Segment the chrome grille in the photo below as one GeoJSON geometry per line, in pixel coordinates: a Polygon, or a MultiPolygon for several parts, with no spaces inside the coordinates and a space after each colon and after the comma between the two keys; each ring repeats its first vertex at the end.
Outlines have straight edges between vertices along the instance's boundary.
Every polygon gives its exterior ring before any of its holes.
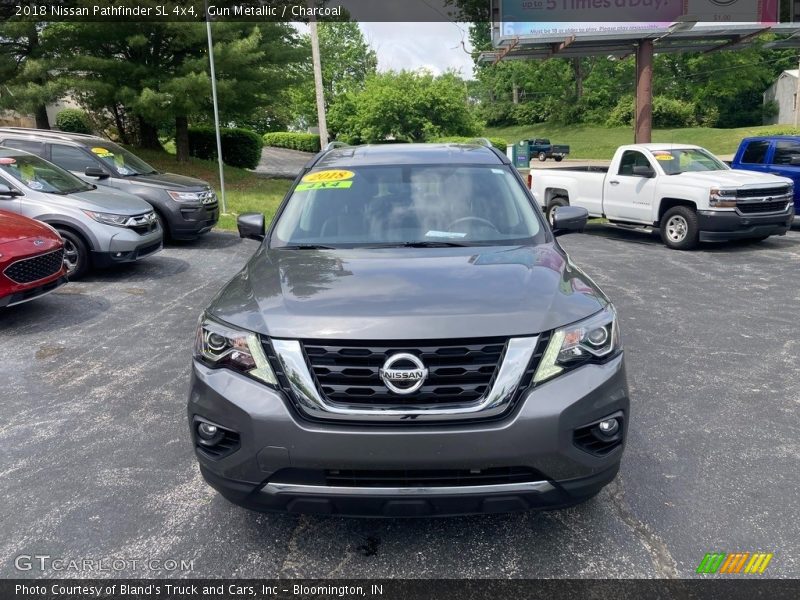
{"type": "Polygon", "coordinates": [[[51,276],[57,273],[61,270],[63,263],[63,249],[59,249],[48,253],[30,258],[17,261],[5,269],[4,274],[11,280],[19,284],[26,284],[41,280],[51,276]]]}
{"type": "Polygon", "coordinates": [[[322,393],[331,401],[352,404],[439,404],[451,402],[463,403],[477,400],[486,392],[502,356],[506,339],[490,339],[474,343],[432,342],[374,343],[338,345],[307,342],[303,344],[313,374],[322,393]],[[410,353],[420,358],[430,372],[424,384],[416,393],[404,396],[390,392],[380,379],[379,370],[389,356],[401,353],[410,353]]]}

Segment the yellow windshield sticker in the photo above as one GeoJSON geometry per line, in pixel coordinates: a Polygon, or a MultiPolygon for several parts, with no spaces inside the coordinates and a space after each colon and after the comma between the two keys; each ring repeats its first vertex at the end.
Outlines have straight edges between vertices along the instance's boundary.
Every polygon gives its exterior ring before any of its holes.
{"type": "Polygon", "coordinates": [[[655,156],[656,160],[663,161],[669,161],[674,160],[674,157],[669,153],[654,153],[654,158],[655,156]]]}
{"type": "Polygon", "coordinates": [[[304,176],[302,180],[304,182],[312,183],[321,182],[330,182],[350,180],[355,176],[354,172],[346,170],[326,170],[324,171],[319,171],[310,173],[304,176]]]}
{"type": "Polygon", "coordinates": [[[329,181],[327,182],[301,183],[296,187],[296,191],[324,190],[325,189],[349,189],[353,183],[352,181],[329,181]]]}
{"type": "Polygon", "coordinates": [[[115,155],[107,149],[100,147],[93,147],[91,150],[93,153],[103,158],[113,157],[115,155]]]}

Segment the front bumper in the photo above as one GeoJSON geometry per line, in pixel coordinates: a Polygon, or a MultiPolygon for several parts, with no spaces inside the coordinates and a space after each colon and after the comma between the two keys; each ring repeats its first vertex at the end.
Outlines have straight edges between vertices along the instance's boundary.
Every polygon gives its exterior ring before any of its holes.
{"type": "Polygon", "coordinates": [[[172,201],[170,211],[165,215],[171,238],[178,240],[192,240],[209,231],[215,226],[219,219],[220,212],[218,203],[206,205],[198,204],[185,204],[172,201]]]}
{"type": "Polygon", "coordinates": [[[0,297],[0,308],[9,307],[36,299],[48,294],[67,283],[67,276],[61,276],[54,279],[52,278],[44,283],[39,282],[28,286],[16,286],[13,292],[3,297],[0,297]]]}
{"type": "Polygon", "coordinates": [[[160,251],[163,247],[163,233],[161,229],[157,229],[145,235],[140,235],[133,231],[123,230],[113,236],[110,241],[107,250],[92,252],[93,267],[102,268],[117,264],[134,262],[152,255],[160,251]]]}
{"type": "Polygon", "coordinates": [[[201,417],[239,434],[238,449],[218,460],[195,448],[204,478],[228,500],[252,509],[361,516],[412,516],[464,514],[567,506],[589,498],[615,477],[620,462],[628,422],[629,398],[622,355],[603,365],[587,365],[528,391],[519,400],[511,414],[501,420],[463,424],[430,424],[410,426],[320,423],[300,418],[283,394],[231,371],[210,369],[194,362],[188,412],[194,441],[194,420],[201,417]],[[481,470],[507,467],[528,468],[539,475],[525,482],[493,487],[465,485],[454,490],[443,487],[374,489],[358,487],[343,489],[291,479],[291,473],[348,470],[422,471],[427,470],[481,470]],[[623,416],[623,443],[601,457],[584,450],[575,441],[575,430],[612,414],[623,416]]]}
{"type": "Polygon", "coordinates": [[[791,227],[794,217],[794,208],[790,205],[789,209],[780,213],[764,214],[741,214],[735,211],[698,211],[699,236],[700,241],[721,241],[764,237],[772,235],[784,235],[791,227]]]}

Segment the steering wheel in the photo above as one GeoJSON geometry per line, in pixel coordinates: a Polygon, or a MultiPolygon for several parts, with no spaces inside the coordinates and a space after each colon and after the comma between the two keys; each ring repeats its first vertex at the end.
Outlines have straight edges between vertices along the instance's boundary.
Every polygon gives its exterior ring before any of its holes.
{"type": "Polygon", "coordinates": [[[480,224],[490,228],[496,232],[499,232],[495,224],[488,220],[480,217],[468,216],[457,219],[448,225],[448,231],[450,231],[456,226],[460,224],[465,222],[472,221],[480,224]]]}

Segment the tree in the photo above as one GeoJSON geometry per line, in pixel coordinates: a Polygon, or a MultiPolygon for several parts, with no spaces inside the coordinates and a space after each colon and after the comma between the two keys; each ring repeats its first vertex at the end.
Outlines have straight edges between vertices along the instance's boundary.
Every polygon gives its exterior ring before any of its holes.
{"type": "Polygon", "coordinates": [[[346,94],[332,106],[329,117],[332,130],[336,132],[338,137],[362,142],[378,142],[390,137],[406,141],[424,141],[433,137],[454,135],[461,136],[478,135],[480,127],[468,103],[467,85],[456,73],[449,73],[436,77],[428,72],[399,71],[377,74],[367,80],[362,90],[346,94]]]}
{"type": "Polygon", "coordinates": [[[51,66],[50,57],[54,40],[47,35],[45,24],[33,22],[20,22],[8,21],[0,25],[0,83],[0,107],[34,115],[37,128],[49,129],[50,125],[46,110],[46,105],[59,99],[64,94],[64,90],[49,72],[51,66]]]}
{"type": "MultiPolygon", "coordinates": [[[[323,84],[326,110],[345,94],[361,90],[367,78],[377,73],[377,55],[365,39],[357,23],[352,21],[336,22],[318,22],[318,30],[323,84]]],[[[309,37],[305,36],[303,40],[303,48],[307,58],[298,74],[298,85],[293,89],[292,98],[297,123],[303,126],[316,122],[317,116],[309,37]]]]}
{"type": "MultiPolygon", "coordinates": [[[[188,159],[188,121],[207,123],[211,118],[210,81],[205,26],[200,23],[154,22],[133,22],[113,28],[103,23],[55,23],[63,51],[62,68],[71,88],[85,106],[98,113],[108,112],[124,142],[132,130],[136,131],[139,143],[147,147],[159,147],[158,128],[170,131],[174,128],[179,159],[188,159]]],[[[221,120],[227,123],[250,118],[262,108],[285,103],[283,91],[291,81],[292,71],[286,66],[301,59],[298,37],[292,27],[283,23],[246,23],[218,22],[213,25],[221,120]]]]}

